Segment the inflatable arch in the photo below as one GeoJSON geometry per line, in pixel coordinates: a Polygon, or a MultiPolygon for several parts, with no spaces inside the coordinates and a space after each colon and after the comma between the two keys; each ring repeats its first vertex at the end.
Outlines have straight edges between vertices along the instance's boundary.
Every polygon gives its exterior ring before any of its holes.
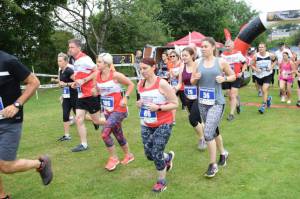
{"type": "MultiPolygon", "coordinates": [[[[300,10],[286,10],[288,11],[283,11],[269,12],[263,13],[256,17],[244,26],[243,26],[234,42],[234,46],[235,50],[239,50],[240,51],[245,55],[253,40],[262,33],[266,30],[272,27],[288,23],[296,23],[296,24],[300,23],[300,10]]],[[[228,37],[228,33],[225,33],[225,37],[228,37]]]]}

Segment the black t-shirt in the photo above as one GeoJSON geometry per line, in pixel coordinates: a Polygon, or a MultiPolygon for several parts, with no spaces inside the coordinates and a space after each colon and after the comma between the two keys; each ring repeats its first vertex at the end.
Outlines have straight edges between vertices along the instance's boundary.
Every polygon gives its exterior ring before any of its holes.
{"type": "MultiPolygon", "coordinates": [[[[59,80],[64,82],[67,83],[73,82],[73,79],[72,81],[71,77],[74,73],[74,70],[72,68],[68,67],[67,67],[63,70],[64,71],[60,70],[59,80]]],[[[72,88],[69,85],[70,91],[70,97],[73,98],[77,98],[77,90],[72,88]]]]}
{"type": "MultiPolygon", "coordinates": [[[[12,104],[21,96],[21,92],[20,83],[26,79],[30,74],[31,72],[27,69],[28,68],[24,65],[15,57],[0,50],[0,104],[2,99],[3,106],[6,107],[12,104]]],[[[12,118],[6,119],[0,119],[0,123],[13,123],[22,122],[23,120],[23,111],[22,109],[12,118]]]]}

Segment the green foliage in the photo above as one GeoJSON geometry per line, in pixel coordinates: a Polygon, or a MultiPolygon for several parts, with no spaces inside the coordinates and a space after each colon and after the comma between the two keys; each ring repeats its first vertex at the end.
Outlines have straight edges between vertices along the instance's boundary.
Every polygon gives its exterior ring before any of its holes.
{"type": "MultiPolygon", "coordinates": [[[[161,10],[161,6],[159,0],[137,0],[130,4],[126,3],[128,2],[123,1],[118,4],[113,12],[113,17],[109,24],[107,34],[104,45],[104,49],[109,52],[116,53],[133,52],[137,49],[143,48],[147,43],[155,45],[163,45],[168,42],[170,38],[168,34],[168,27],[156,18],[161,10]]],[[[98,29],[102,15],[102,13],[97,14],[99,15],[94,16],[92,20],[97,30],[98,29]]]]}
{"type": "Polygon", "coordinates": [[[52,12],[55,6],[59,3],[65,2],[65,0],[28,0],[24,1],[18,0],[13,1],[5,1],[0,3],[0,47],[1,49],[17,56],[27,65],[34,65],[41,73],[44,68],[46,72],[48,68],[44,66],[48,64],[48,53],[53,51],[50,39],[51,34],[54,29],[54,24],[52,20],[52,12]]]}
{"type": "Polygon", "coordinates": [[[249,6],[243,1],[227,0],[208,0],[210,1],[204,0],[161,0],[162,4],[162,11],[159,17],[164,23],[169,25],[172,30],[172,34],[175,38],[179,38],[185,35],[189,32],[193,31],[197,31],[202,33],[207,36],[211,36],[220,41],[224,41],[224,36],[223,29],[228,28],[232,33],[232,38],[234,39],[242,25],[250,20],[256,13],[255,11],[251,11],[249,6]]]}

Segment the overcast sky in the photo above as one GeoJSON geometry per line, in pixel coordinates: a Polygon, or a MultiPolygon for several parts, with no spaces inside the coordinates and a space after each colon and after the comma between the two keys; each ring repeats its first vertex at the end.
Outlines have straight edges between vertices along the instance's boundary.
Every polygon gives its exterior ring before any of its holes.
{"type": "Polygon", "coordinates": [[[274,11],[289,10],[295,10],[299,9],[300,11],[300,1],[298,0],[245,0],[252,8],[262,12],[274,11]]]}

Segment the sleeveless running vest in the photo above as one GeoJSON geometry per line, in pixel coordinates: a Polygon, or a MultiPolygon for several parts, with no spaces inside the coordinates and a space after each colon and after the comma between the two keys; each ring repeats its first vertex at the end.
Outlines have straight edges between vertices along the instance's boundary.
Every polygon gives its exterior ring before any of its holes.
{"type": "Polygon", "coordinates": [[[200,62],[197,70],[201,73],[201,77],[198,82],[198,102],[202,104],[210,105],[221,104],[225,104],[225,99],[222,92],[222,88],[221,84],[217,83],[216,78],[218,76],[222,76],[222,72],[220,68],[219,59],[215,58],[213,66],[207,69],[204,65],[203,58],[200,62]]]}
{"type": "Polygon", "coordinates": [[[140,112],[141,124],[145,126],[152,127],[157,127],[163,124],[172,124],[173,120],[172,112],[170,111],[150,111],[147,107],[147,103],[153,103],[158,105],[162,105],[167,104],[167,100],[164,95],[163,96],[159,90],[159,84],[161,80],[161,79],[157,77],[156,81],[153,86],[152,86],[148,88],[143,87],[145,80],[143,80],[139,83],[138,87],[138,91],[140,94],[141,100],[143,101],[143,105],[140,110],[140,112]]]}
{"type": "Polygon", "coordinates": [[[101,99],[101,105],[104,109],[105,111],[112,112],[127,112],[127,107],[123,107],[119,105],[122,99],[122,94],[121,96],[122,89],[120,84],[114,80],[113,79],[113,75],[114,71],[110,70],[109,78],[106,80],[102,80],[100,71],[97,75],[96,82],[97,80],[97,87],[100,91],[101,99]]]}
{"type": "Polygon", "coordinates": [[[256,72],[256,77],[261,78],[265,77],[271,74],[272,74],[272,70],[269,70],[269,68],[271,65],[271,58],[269,52],[268,53],[267,51],[265,56],[260,55],[260,53],[257,53],[256,56],[256,67],[262,70],[261,71],[260,73],[256,72]]]}

